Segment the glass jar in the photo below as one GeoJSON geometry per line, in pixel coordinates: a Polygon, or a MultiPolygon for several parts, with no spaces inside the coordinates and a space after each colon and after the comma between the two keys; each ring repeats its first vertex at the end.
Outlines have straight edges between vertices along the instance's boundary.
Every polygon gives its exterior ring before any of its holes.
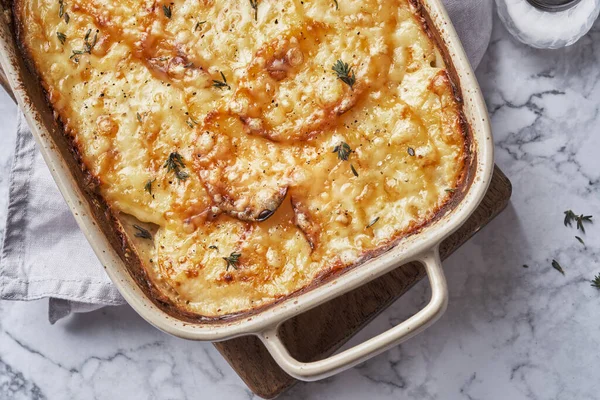
{"type": "Polygon", "coordinates": [[[587,33],[598,16],[600,9],[600,0],[496,0],[499,16],[510,33],[516,38],[522,42],[536,48],[559,48],[571,45],[587,33]]]}

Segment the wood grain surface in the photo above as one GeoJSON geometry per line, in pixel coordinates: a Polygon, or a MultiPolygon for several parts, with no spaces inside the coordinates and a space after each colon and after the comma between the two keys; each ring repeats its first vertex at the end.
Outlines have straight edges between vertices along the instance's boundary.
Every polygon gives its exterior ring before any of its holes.
{"type": "MultiPolygon", "coordinates": [[[[281,337],[293,356],[302,361],[312,361],[321,359],[332,354],[379,314],[425,276],[425,271],[420,264],[410,263],[329,302],[296,317],[284,323],[281,328],[281,337]]],[[[252,336],[247,336],[213,344],[250,389],[259,396],[269,399],[276,397],[295,384],[297,380],[289,376],[277,365],[258,338],[252,336]]],[[[456,232],[442,243],[440,250],[442,259],[446,258],[503,210],[507,206],[512,190],[511,183],[498,167],[495,167],[494,175],[487,193],[480,206],[465,224],[456,232]]],[[[0,83],[14,99],[2,70],[0,68],[0,83]]]]}

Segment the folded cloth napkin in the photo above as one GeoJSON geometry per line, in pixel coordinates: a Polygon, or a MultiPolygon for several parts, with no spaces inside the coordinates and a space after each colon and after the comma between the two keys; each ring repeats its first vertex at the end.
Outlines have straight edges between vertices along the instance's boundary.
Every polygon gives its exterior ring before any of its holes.
{"type": "MultiPolygon", "coordinates": [[[[16,148],[10,181],[8,214],[0,264],[0,298],[10,300],[32,300],[49,297],[49,320],[53,323],[73,312],[89,312],[104,306],[125,304],[124,300],[107,276],[77,225],[58,190],[37,148],[24,118],[19,114],[16,148]]],[[[444,0],[471,62],[474,67],[478,65],[489,43],[492,25],[492,0],[444,0]]]]}

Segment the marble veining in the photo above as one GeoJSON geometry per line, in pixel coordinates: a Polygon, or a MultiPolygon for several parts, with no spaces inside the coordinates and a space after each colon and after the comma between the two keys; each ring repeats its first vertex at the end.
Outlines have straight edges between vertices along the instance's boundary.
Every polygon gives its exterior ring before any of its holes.
{"type": "MultiPolygon", "coordinates": [[[[451,295],[448,311],[439,322],[418,337],[351,370],[320,382],[297,385],[282,397],[320,399],[512,399],[599,399],[600,391],[600,291],[590,286],[590,279],[600,272],[600,224],[588,225],[585,235],[562,225],[563,211],[567,209],[600,217],[600,24],[571,48],[553,51],[533,50],[513,40],[496,20],[492,44],[477,73],[490,111],[496,147],[496,160],[515,185],[512,202],[508,209],[444,263],[451,295]],[[565,272],[564,277],[550,266],[552,258],[560,262],[565,272]],[[585,247],[575,239],[575,234],[584,238],[585,247]]],[[[255,397],[210,344],[195,343],[171,337],[152,328],[127,306],[106,309],[62,320],[52,327],[47,320],[47,301],[27,303],[0,302],[0,399],[193,399],[204,398],[251,399],[255,397]]],[[[428,286],[424,281],[361,332],[353,343],[389,328],[421,307],[428,300],[428,286]]],[[[0,210],[5,211],[9,167],[16,123],[15,108],[5,94],[0,96],[0,114],[4,122],[0,131],[0,210]]]]}

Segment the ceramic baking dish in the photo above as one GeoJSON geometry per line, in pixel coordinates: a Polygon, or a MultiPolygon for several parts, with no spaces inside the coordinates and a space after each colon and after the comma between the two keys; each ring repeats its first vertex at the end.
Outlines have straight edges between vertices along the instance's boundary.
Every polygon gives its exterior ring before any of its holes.
{"type": "Polygon", "coordinates": [[[257,335],[279,365],[289,374],[301,380],[317,380],[344,370],[399,344],[422,331],[438,319],[446,309],[448,294],[438,250],[440,243],[464,223],[483,198],[491,178],[493,167],[493,144],[486,107],[477,82],[456,33],[440,0],[420,0],[428,24],[445,54],[447,64],[462,99],[466,122],[470,127],[472,159],[468,181],[458,201],[447,209],[443,215],[417,233],[403,239],[387,252],[326,282],[243,318],[207,323],[188,321],[169,313],[141,289],[129,263],[133,259],[121,237],[114,232],[110,217],[99,200],[90,194],[85,182],[85,177],[68,148],[68,144],[56,124],[36,78],[27,68],[16,47],[9,3],[2,3],[3,21],[0,27],[0,61],[15,97],[28,122],[43,156],[61,192],[72,211],[78,223],[110,277],[128,303],[146,320],[161,330],[186,339],[208,341],[220,341],[243,335],[257,335]],[[430,282],[432,295],[428,304],[415,315],[384,333],[342,352],[320,361],[306,363],[293,359],[278,335],[278,326],[288,319],[366,283],[402,265],[413,261],[424,263],[430,282]]]}

